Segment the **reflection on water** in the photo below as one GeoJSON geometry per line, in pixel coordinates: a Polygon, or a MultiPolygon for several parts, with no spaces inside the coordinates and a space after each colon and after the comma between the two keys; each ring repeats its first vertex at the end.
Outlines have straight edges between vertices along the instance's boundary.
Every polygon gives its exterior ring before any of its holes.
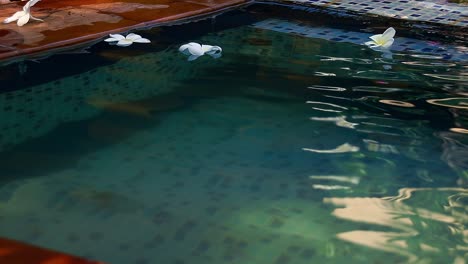
{"type": "Polygon", "coordinates": [[[427,100],[428,103],[440,106],[446,106],[444,107],[463,109],[468,109],[468,98],[445,98],[441,99],[433,99],[427,100]]]}
{"type": "Polygon", "coordinates": [[[458,133],[468,134],[468,129],[460,128],[450,128],[450,131],[458,133]]]}
{"type": "Polygon", "coordinates": [[[9,65],[0,72],[0,81],[19,88],[0,93],[0,235],[112,263],[266,263],[464,263],[467,256],[468,117],[466,109],[466,54],[459,43],[429,43],[408,32],[390,56],[367,48],[360,41],[368,38],[364,23],[355,28],[331,28],[293,19],[257,21],[263,15],[254,10],[218,17],[213,20],[149,31],[144,35],[159,40],[151,45],[124,50],[99,44],[91,48],[89,54],[61,55],[42,60],[39,68],[32,61],[9,65]],[[217,60],[202,57],[190,63],[176,49],[188,41],[217,44],[223,48],[223,57],[217,60]],[[70,61],[81,61],[58,77],[57,60],[70,61]],[[186,27],[209,29],[209,34],[186,37],[186,27]],[[241,17],[258,22],[247,26],[235,27],[241,17]],[[18,81],[12,72],[21,71],[23,81],[18,81]],[[55,73],[44,77],[44,70],[55,73]]]}
{"type": "Polygon", "coordinates": [[[389,231],[354,230],[336,234],[338,238],[347,241],[384,251],[390,252],[407,257],[407,261],[411,263],[435,263],[447,261],[446,256],[441,258],[440,254],[448,254],[457,263],[463,263],[468,253],[468,233],[465,229],[468,219],[468,206],[462,200],[468,196],[468,190],[460,188],[401,188],[397,196],[378,198],[325,198],[323,202],[344,208],[334,209],[333,215],[347,220],[390,228],[389,231]],[[434,206],[421,205],[416,201],[413,205],[410,200],[416,194],[422,196],[426,199],[430,198],[443,197],[447,199],[442,207],[429,210],[425,208],[434,206]],[[432,237],[438,229],[445,229],[449,235],[432,237]]]}
{"type": "Polygon", "coordinates": [[[396,106],[403,107],[415,107],[414,104],[407,102],[400,101],[394,100],[390,100],[382,99],[384,100],[379,100],[380,103],[382,103],[396,106]]]}
{"type": "MultiPolygon", "coordinates": [[[[341,116],[337,117],[310,117],[310,120],[318,121],[333,122],[338,126],[347,128],[354,129],[356,125],[359,125],[356,123],[352,123],[346,120],[344,116],[341,116]]],[[[314,109],[316,109],[315,107],[314,109]]]]}
{"type": "Polygon", "coordinates": [[[350,143],[345,143],[333,149],[325,150],[314,149],[308,148],[303,148],[304,151],[314,152],[317,153],[334,154],[338,153],[355,152],[359,151],[359,147],[354,146],[349,144],[350,143]]]}

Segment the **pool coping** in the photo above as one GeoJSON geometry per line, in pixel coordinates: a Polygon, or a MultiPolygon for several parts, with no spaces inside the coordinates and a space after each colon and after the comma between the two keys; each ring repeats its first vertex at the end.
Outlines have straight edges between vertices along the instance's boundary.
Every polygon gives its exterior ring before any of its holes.
{"type": "MultiPolygon", "coordinates": [[[[253,0],[221,0],[222,3],[197,9],[186,12],[176,13],[156,19],[149,20],[123,27],[116,27],[109,30],[105,30],[90,34],[86,34],[78,37],[70,38],[65,38],[61,40],[39,45],[34,47],[16,48],[12,48],[12,51],[0,53],[0,64],[7,64],[21,59],[40,57],[48,54],[90,45],[111,34],[122,33],[137,29],[142,29],[174,24],[178,24],[217,15],[240,7],[249,5],[253,3],[253,0]]],[[[0,42],[0,47],[7,47],[0,42]]]]}
{"type": "Polygon", "coordinates": [[[0,254],[0,260],[2,263],[15,264],[23,264],[30,263],[28,264],[41,263],[52,263],[75,264],[105,264],[102,262],[93,261],[63,253],[28,244],[26,243],[10,239],[0,238],[0,252],[3,254],[0,254]]]}

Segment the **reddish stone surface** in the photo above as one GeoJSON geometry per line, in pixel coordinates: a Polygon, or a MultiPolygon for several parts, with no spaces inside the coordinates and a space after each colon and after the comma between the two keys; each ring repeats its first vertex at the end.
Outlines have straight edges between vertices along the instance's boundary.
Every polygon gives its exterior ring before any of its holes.
{"type": "Polygon", "coordinates": [[[20,242],[12,240],[0,238],[0,263],[17,264],[37,264],[41,263],[60,264],[105,264],[101,262],[91,261],[61,253],[37,247],[20,242]]]}
{"type": "MultiPolygon", "coordinates": [[[[212,13],[250,1],[248,0],[119,0],[44,0],[32,7],[31,12],[33,16],[44,20],[44,22],[32,21],[21,27],[17,26],[16,22],[0,25],[0,60],[9,59],[20,56],[33,55],[53,49],[64,48],[93,41],[112,33],[124,32],[136,28],[184,19],[199,15],[212,13]]],[[[10,4],[4,4],[0,10],[0,20],[3,20],[21,9],[26,2],[15,2],[10,4]]]]}

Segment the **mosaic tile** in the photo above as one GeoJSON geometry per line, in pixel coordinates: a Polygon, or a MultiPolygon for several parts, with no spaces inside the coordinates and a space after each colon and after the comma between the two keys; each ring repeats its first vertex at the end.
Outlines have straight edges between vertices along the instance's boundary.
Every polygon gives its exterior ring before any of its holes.
{"type": "MultiPolygon", "coordinates": [[[[273,19],[269,19],[254,24],[253,27],[291,34],[295,34],[304,37],[322,39],[337,42],[346,42],[361,45],[370,40],[369,37],[374,34],[352,31],[347,31],[339,29],[323,27],[309,27],[292,22],[273,19]]],[[[391,51],[419,53],[437,56],[447,60],[462,61],[468,60],[468,51],[465,47],[457,46],[444,45],[428,41],[424,41],[403,37],[396,36],[394,44],[390,48],[391,51]]]]}
{"type": "MultiPolygon", "coordinates": [[[[34,86],[29,89],[0,93],[0,113],[6,117],[2,119],[1,126],[3,131],[0,141],[0,150],[5,150],[32,137],[38,137],[57,127],[61,123],[86,119],[102,114],[103,107],[110,103],[126,101],[138,101],[151,95],[158,96],[172,91],[173,87],[169,86],[170,80],[181,78],[167,73],[178,67],[180,72],[180,67],[173,64],[169,58],[179,54],[174,50],[161,57],[161,54],[155,54],[153,59],[136,57],[122,60],[113,65],[100,67],[82,74],[66,77],[50,83],[34,86]],[[151,82],[137,78],[144,72],[158,72],[161,74],[153,75],[151,82]],[[130,80],[137,80],[131,83],[139,89],[128,89],[130,80]],[[108,84],[97,87],[91,84],[101,82],[108,84]],[[165,61],[168,63],[153,63],[152,59],[165,61]],[[137,65],[148,65],[144,70],[138,69],[137,65]],[[158,84],[158,90],[154,89],[153,85],[147,85],[153,82],[158,84]],[[106,98],[105,103],[92,98],[106,98]],[[86,107],[80,106],[83,102],[88,102],[86,107]],[[14,115],[7,114],[12,112],[18,113],[14,115]],[[121,74],[125,70],[125,75],[121,74]]],[[[99,123],[99,126],[90,126],[90,132],[94,137],[109,140],[108,134],[102,134],[104,130],[113,127],[118,131],[118,127],[111,124],[105,124],[99,123]]],[[[150,103],[161,110],[182,105],[177,98],[161,97],[161,103],[154,102],[150,103]]],[[[139,116],[148,114],[144,108],[133,112],[133,115],[139,116]]],[[[123,130],[122,136],[131,131],[123,130]]],[[[132,107],[131,103],[124,106],[132,107]]]]}
{"type": "Polygon", "coordinates": [[[453,26],[466,26],[467,24],[468,9],[466,5],[451,3],[446,3],[440,4],[429,1],[419,1],[415,0],[399,1],[389,1],[379,0],[373,1],[345,0],[334,1],[330,0],[319,1],[313,0],[280,0],[283,2],[291,2],[296,4],[305,5],[324,7],[331,9],[339,9],[361,13],[366,13],[386,17],[397,18],[405,20],[421,21],[422,22],[426,21],[453,26]]]}

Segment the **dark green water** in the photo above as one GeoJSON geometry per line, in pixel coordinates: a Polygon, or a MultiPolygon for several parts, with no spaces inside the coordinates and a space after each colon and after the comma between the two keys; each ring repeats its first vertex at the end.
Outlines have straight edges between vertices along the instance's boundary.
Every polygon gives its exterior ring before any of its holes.
{"type": "Polygon", "coordinates": [[[192,24],[137,32],[153,41],[148,45],[138,43],[124,49],[101,42],[89,48],[89,53],[55,55],[35,62],[27,61],[4,66],[0,72],[0,149],[0,235],[73,254],[116,264],[195,264],[248,263],[255,264],[360,263],[464,263],[467,256],[468,158],[468,98],[465,43],[441,38],[430,39],[420,32],[413,34],[398,23],[394,50],[389,54],[371,50],[358,41],[389,26],[380,21],[370,25],[367,20],[347,20],[347,29],[327,15],[309,13],[316,21],[299,21],[283,16],[272,22],[275,26],[265,29],[267,15],[259,7],[192,24]],[[177,47],[190,41],[222,46],[224,55],[217,60],[205,55],[190,63],[177,47]],[[358,39],[347,42],[304,36],[309,33],[338,32],[358,39]],[[421,50],[398,50],[402,37],[421,45],[421,50]],[[428,44],[441,48],[443,54],[422,51],[428,44]]]}

